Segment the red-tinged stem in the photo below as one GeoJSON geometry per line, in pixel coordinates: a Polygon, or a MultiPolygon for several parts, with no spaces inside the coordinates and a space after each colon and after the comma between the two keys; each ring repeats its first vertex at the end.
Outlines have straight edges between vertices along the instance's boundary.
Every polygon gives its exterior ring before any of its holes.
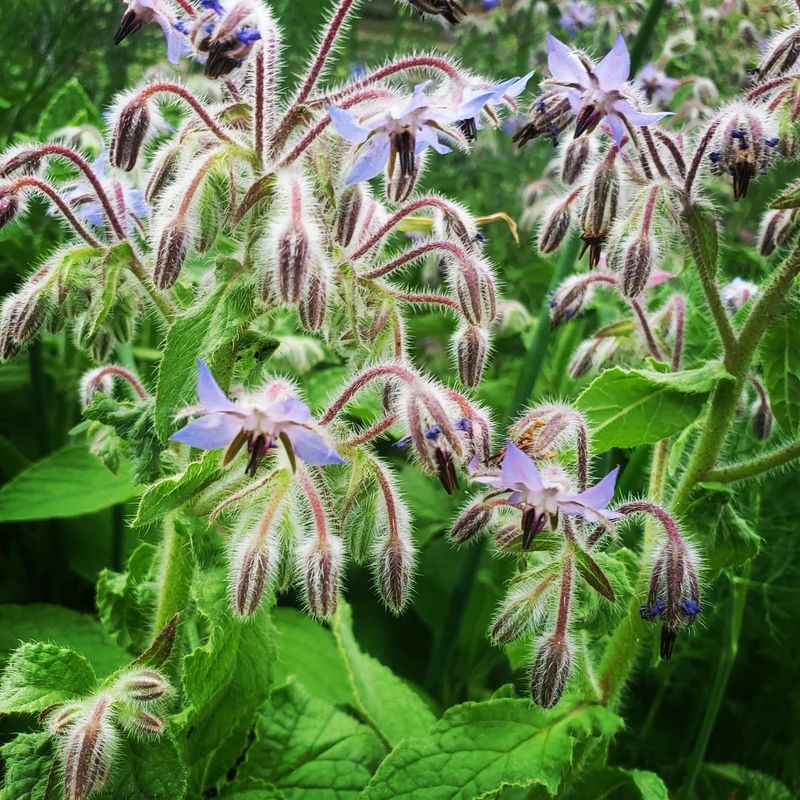
{"type": "Polygon", "coordinates": [[[458,312],[460,311],[460,307],[456,301],[446,295],[408,292],[400,290],[390,289],[389,293],[394,297],[405,302],[423,304],[446,306],[458,312]]]}
{"type": "Polygon", "coordinates": [[[396,542],[401,539],[396,504],[391,483],[384,470],[381,464],[373,459],[369,459],[369,463],[375,474],[386,506],[389,529],[389,542],[396,542]]]}
{"type": "Polygon", "coordinates": [[[682,178],[686,177],[686,166],[684,158],[677,145],[669,135],[656,128],[655,135],[667,149],[670,153],[682,178]]]}
{"type": "Polygon", "coordinates": [[[200,165],[187,188],[186,188],[176,213],[176,219],[183,220],[188,212],[195,195],[200,187],[204,179],[219,156],[219,152],[214,152],[200,165]]]}
{"type": "Polygon", "coordinates": [[[197,10],[190,0],[175,0],[178,4],[189,16],[194,17],[197,15],[197,10]]]}
{"type": "Polygon", "coordinates": [[[800,76],[796,75],[785,75],[773,79],[754,88],[746,95],[746,99],[750,101],[755,99],[763,94],[768,92],[780,86],[796,81],[800,76]]]}
{"type": "Polygon", "coordinates": [[[644,126],[641,131],[651,157],[656,168],[662,178],[669,179],[669,174],[659,154],[654,141],[653,136],[648,127],[644,126]]]}
{"type": "Polygon", "coordinates": [[[555,636],[562,639],[566,637],[569,621],[569,615],[572,591],[573,569],[573,562],[571,556],[566,556],[563,562],[561,583],[555,632],[555,636]]]}
{"type": "Polygon", "coordinates": [[[656,519],[662,527],[671,541],[682,548],[684,543],[677,524],[673,517],[662,507],[654,503],[644,501],[635,501],[623,504],[616,509],[618,512],[627,516],[632,514],[643,513],[656,519]]]}
{"type": "Polygon", "coordinates": [[[259,48],[255,58],[254,91],[254,150],[258,165],[263,168],[264,160],[265,116],[265,57],[263,48],[259,48]]]}
{"type": "Polygon", "coordinates": [[[455,81],[463,80],[462,76],[455,64],[443,57],[432,55],[419,55],[405,58],[386,65],[370,73],[363,78],[341,89],[319,98],[314,98],[309,102],[309,106],[335,104],[352,93],[358,92],[371,85],[404,71],[429,68],[439,70],[455,81]]]}
{"type": "Polygon", "coordinates": [[[45,181],[31,176],[27,176],[15,180],[11,185],[10,190],[15,193],[22,189],[28,187],[35,189],[48,197],[64,216],[75,231],[82,238],[93,248],[102,249],[104,245],[97,239],[90,232],[77,218],[69,205],[62,197],[57,190],[45,181]]]}
{"type": "Polygon", "coordinates": [[[305,470],[301,470],[299,474],[301,484],[311,509],[319,543],[324,543],[328,534],[328,522],[323,504],[315,483],[307,474],[305,470]]]}
{"type": "Polygon", "coordinates": [[[629,302],[636,315],[638,320],[647,345],[651,355],[658,360],[663,361],[663,357],[657,344],[644,311],[638,300],[633,300],[629,302]]]}
{"type": "Polygon", "coordinates": [[[371,280],[382,277],[407,264],[421,257],[434,252],[448,252],[457,258],[463,266],[468,267],[472,265],[469,256],[463,248],[453,242],[445,240],[426,242],[416,247],[409,249],[391,261],[363,273],[360,277],[371,280]]]}
{"type": "Polygon", "coordinates": [[[375,438],[383,433],[391,427],[397,420],[397,415],[391,414],[376,423],[369,428],[342,443],[343,447],[355,447],[365,443],[375,438]]]}
{"type": "Polygon", "coordinates": [[[233,139],[213,118],[206,109],[200,99],[191,92],[179,84],[168,82],[155,82],[143,88],[135,97],[143,102],[155,94],[173,94],[181,98],[194,112],[212,133],[227,143],[234,143],[233,139]]]}
{"type": "Polygon", "coordinates": [[[678,371],[681,366],[685,328],[685,312],[686,308],[685,299],[680,295],[675,295],[673,301],[675,309],[676,321],[676,333],[671,365],[673,371],[678,371]]]}
{"type": "Polygon", "coordinates": [[[128,383],[141,400],[145,400],[149,398],[149,394],[135,375],[130,371],[118,365],[107,365],[98,370],[93,376],[93,381],[96,385],[107,375],[114,375],[120,377],[128,383]]]}
{"type": "Polygon", "coordinates": [[[691,197],[694,184],[702,159],[719,125],[719,121],[717,120],[710,124],[704,133],[699,142],[693,158],[686,178],[685,187],[685,192],[687,197],[691,197]]]}

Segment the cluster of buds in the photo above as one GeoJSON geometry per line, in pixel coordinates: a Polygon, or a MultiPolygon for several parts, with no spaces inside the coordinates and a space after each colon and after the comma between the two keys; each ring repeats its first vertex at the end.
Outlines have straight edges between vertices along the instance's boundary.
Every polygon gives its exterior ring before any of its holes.
{"type": "Polygon", "coordinates": [[[122,734],[138,739],[159,738],[166,730],[162,711],[173,690],[167,680],[156,669],[135,669],[123,673],[110,685],[91,697],[46,709],[40,718],[58,742],[58,750],[63,766],[65,800],[85,800],[106,785],[111,775],[122,734]]]}
{"type": "Polygon", "coordinates": [[[467,16],[467,12],[462,4],[459,0],[406,0],[408,4],[418,11],[420,15],[440,16],[452,25],[457,25],[467,16]]]}

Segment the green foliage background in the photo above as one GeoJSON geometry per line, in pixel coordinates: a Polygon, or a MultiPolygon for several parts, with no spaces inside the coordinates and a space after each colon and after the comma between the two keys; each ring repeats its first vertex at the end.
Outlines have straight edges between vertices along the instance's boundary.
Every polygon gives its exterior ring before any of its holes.
{"type": "MultiPolygon", "coordinates": [[[[800,599],[799,496],[796,473],[787,472],[725,495],[737,523],[720,524],[718,507],[692,507],[688,522],[699,530],[730,537],[732,556],[709,588],[703,627],[686,640],[670,663],[658,663],[655,639],[625,695],[625,728],[614,739],[608,761],[620,768],[564,788],[564,797],[597,797],[597,787],[608,781],[608,797],[634,797],[630,770],[651,770],[677,788],[692,756],[716,672],[729,672],[729,682],[710,738],[699,789],[703,798],[788,798],[800,795],[800,637],[796,614],[800,599]],[[731,631],[742,625],[737,648],[730,649],[731,631]],[[747,550],[758,555],[745,566],[741,553],[747,550]]],[[[128,642],[110,642],[95,619],[95,582],[109,596],[126,596],[118,574],[133,551],[141,561],[141,586],[146,586],[148,530],[126,526],[135,509],[130,478],[123,469],[116,478],[70,443],[69,431],[80,422],[76,383],[88,362],[65,338],[52,335],[0,370],[0,476],[8,485],[29,465],[56,452],[29,488],[17,484],[12,500],[0,492],[0,662],[24,639],[50,640],[90,657],[96,671],[110,673],[122,663],[128,642]]],[[[366,572],[351,568],[347,589],[357,644],[348,630],[322,631],[287,604],[277,611],[277,679],[295,677],[272,698],[270,711],[260,716],[242,775],[254,798],[265,790],[265,777],[289,795],[315,783],[313,759],[285,737],[307,725],[351,760],[350,774],[373,770],[400,736],[393,729],[434,715],[408,686],[425,686],[433,643],[446,626],[465,551],[455,551],[443,535],[463,497],[448,500],[431,480],[403,465],[403,487],[411,503],[421,555],[413,609],[395,620],[372,599],[366,572]],[[407,708],[385,710],[368,692],[386,681],[407,708]],[[330,704],[352,704],[369,715],[387,716],[366,727],[330,704]],[[280,755],[269,742],[282,742],[280,755]]],[[[163,51],[159,31],[147,29],[130,48],[110,44],[122,5],[114,0],[3,0],[0,12],[0,49],[4,61],[0,95],[0,143],[11,144],[70,125],[96,123],[115,92],[134,82],[163,51]]],[[[459,702],[499,697],[492,709],[522,784],[529,772],[546,785],[559,784],[536,759],[536,713],[525,700],[504,698],[506,684],[526,685],[525,671],[487,641],[485,630],[512,569],[508,563],[483,557],[442,686],[434,688],[435,715],[459,702]]],[[[431,45],[448,49],[476,70],[501,78],[523,71],[529,62],[540,63],[545,30],[533,29],[525,7],[511,25],[451,40],[439,26],[419,22],[391,3],[370,1],[336,68],[344,75],[358,64],[379,62],[392,53],[431,45]]],[[[502,211],[520,219],[524,185],[540,176],[551,155],[546,142],[517,153],[506,136],[489,133],[469,159],[457,153],[434,164],[426,181],[482,215],[502,211]]],[[[476,768],[475,754],[494,722],[465,705],[447,713],[427,737],[393,753],[379,768],[389,787],[395,770],[412,786],[415,769],[446,769],[432,757],[448,748],[445,739],[456,735],[463,748],[465,775],[476,768]]],[[[502,225],[491,228],[489,246],[506,292],[537,317],[555,264],[538,256],[527,239],[518,249],[502,225]]],[[[35,259],[59,241],[59,226],[39,208],[22,225],[0,234],[0,295],[10,292],[35,259]]],[[[758,184],[745,208],[730,211],[722,268],[729,277],[763,278],[771,264],[750,255],[744,235],[777,187],[767,179],[758,184]]],[[[502,336],[479,397],[501,417],[507,412],[535,318],[502,336]]],[[[566,386],[565,366],[582,333],[596,329],[601,309],[555,333],[535,389],[535,396],[575,395],[585,385],[566,386]]],[[[724,52],[735,40],[735,19],[724,41],[710,40],[699,27],[695,50],[671,63],[671,75],[712,74],[723,94],[732,95],[739,85],[724,52]]],[[[298,70],[327,5],[319,0],[276,0],[289,40],[287,70],[298,70]]],[[[447,374],[447,324],[438,316],[418,314],[410,327],[416,350],[434,373],[447,374]]],[[[608,456],[624,465],[623,494],[642,493],[648,477],[640,469],[647,447],[632,448],[608,456]]],[[[305,379],[312,399],[320,403],[342,374],[340,364],[324,356],[305,379]]],[[[146,331],[142,345],[126,357],[155,368],[159,341],[146,331]]],[[[699,353],[706,344],[703,318],[691,318],[689,347],[699,353]]],[[[651,45],[656,53],[679,12],[667,11],[651,45]]],[[[578,718],[568,725],[615,729],[611,714],[605,719],[578,718]]],[[[744,457],[755,447],[742,422],[737,454],[744,457]]],[[[512,786],[491,797],[538,797],[538,789],[515,792],[512,786]]],[[[9,741],[20,720],[0,722],[0,741],[9,741]]],[[[413,796],[375,789],[367,798],[413,796]]],[[[611,36],[602,32],[585,43],[606,46],[611,36]]],[[[275,661],[274,643],[264,642],[264,661],[275,661]]],[[[568,727],[554,746],[571,747],[568,727]]],[[[105,604],[119,613],[135,614],[137,609],[105,604]]],[[[365,784],[356,777],[346,796],[365,784]]],[[[475,785],[475,797],[494,788],[475,785]]],[[[250,800],[245,789],[230,797],[250,800]]],[[[641,18],[634,3],[629,20],[641,18]]]]}

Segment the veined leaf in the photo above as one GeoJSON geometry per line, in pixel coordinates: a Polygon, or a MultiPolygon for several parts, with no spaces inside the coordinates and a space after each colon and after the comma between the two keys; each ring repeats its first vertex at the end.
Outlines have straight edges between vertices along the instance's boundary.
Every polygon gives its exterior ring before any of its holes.
{"type": "Polygon", "coordinates": [[[764,379],[772,410],[778,423],[787,435],[796,435],[800,429],[800,312],[794,312],[775,321],[769,329],[761,343],[760,350],[764,379]]]}
{"type": "Polygon", "coordinates": [[[58,781],[58,772],[53,769],[54,750],[53,745],[53,738],[48,732],[39,731],[32,733],[21,733],[0,748],[0,753],[5,767],[3,785],[0,791],[0,800],[45,800],[48,786],[58,781]]]}
{"type": "Polygon", "coordinates": [[[576,544],[571,551],[575,559],[575,565],[578,572],[585,581],[590,586],[612,603],[616,603],[616,596],[613,587],[601,568],[597,563],[581,546],[576,544]]]}
{"type": "Polygon", "coordinates": [[[706,208],[696,204],[687,206],[682,216],[690,231],[689,244],[695,261],[701,262],[705,269],[713,276],[716,272],[719,256],[719,237],[715,216],[706,208]]]}

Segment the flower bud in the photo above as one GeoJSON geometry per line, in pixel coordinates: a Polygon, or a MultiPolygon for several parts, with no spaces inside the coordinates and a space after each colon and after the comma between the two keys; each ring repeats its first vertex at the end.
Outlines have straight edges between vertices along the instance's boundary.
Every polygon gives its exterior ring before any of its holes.
{"type": "Polygon", "coordinates": [[[336,220],[336,240],[342,247],[347,247],[353,239],[363,206],[364,196],[364,190],[360,184],[354,184],[344,189],[339,199],[336,220]]]}
{"type": "Polygon", "coordinates": [[[91,350],[93,357],[96,362],[104,362],[109,359],[113,351],[116,342],[114,337],[110,331],[100,329],[91,342],[91,350]]]}
{"type": "Polygon", "coordinates": [[[513,135],[512,140],[519,147],[540,136],[549,137],[555,141],[561,131],[571,123],[575,116],[571,108],[569,101],[561,90],[543,93],[534,103],[530,111],[531,120],[513,135]]]}
{"type": "Polygon", "coordinates": [[[620,284],[623,295],[631,300],[639,297],[646,287],[653,267],[653,245],[649,239],[644,237],[638,237],[628,247],[625,254],[620,284]]]}
{"type": "Polygon", "coordinates": [[[503,645],[509,644],[534,628],[542,618],[547,613],[553,592],[556,575],[551,574],[542,579],[528,580],[516,588],[505,601],[491,628],[491,637],[496,644],[503,645]]]}
{"type": "Polygon", "coordinates": [[[472,325],[459,329],[454,336],[454,346],[460,380],[468,387],[474,388],[479,385],[483,372],[489,347],[489,336],[487,331],[478,326],[472,325]]]}
{"type": "Polygon", "coordinates": [[[449,281],[452,286],[462,314],[469,323],[473,325],[487,324],[493,322],[497,313],[497,303],[494,277],[488,264],[483,259],[470,259],[469,264],[451,263],[449,271],[449,281]]]}
{"type": "Polygon", "coordinates": [[[555,706],[563,694],[569,675],[573,658],[573,648],[565,635],[554,634],[540,641],[531,677],[531,695],[535,703],[543,708],[548,709],[555,706]]]}
{"type": "Polygon", "coordinates": [[[720,293],[723,304],[730,314],[734,314],[753,298],[759,295],[760,291],[759,286],[738,276],[722,287],[720,293]]]}
{"type": "Polygon", "coordinates": [[[592,154],[592,139],[586,136],[570,140],[565,148],[563,156],[561,178],[562,182],[565,186],[569,186],[575,183],[580,177],[592,154]]]}
{"type": "Polygon", "coordinates": [[[418,10],[421,15],[427,14],[433,16],[440,15],[453,26],[462,21],[467,15],[467,11],[459,0],[407,0],[407,2],[418,10]]]}
{"type": "Polygon", "coordinates": [[[323,538],[315,536],[298,548],[297,558],[298,570],[301,577],[305,600],[309,613],[318,618],[328,618],[334,615],[337,607],[339,587],[344,555],[344,547],[342,541],[336,536],[328,535],[323,538]]]}
{"type": "Polygon", "coordinates": [[[0,308],[0,361],[12,358],[22,346],[34,338],[46,320],[49,304],[48,298],[42,288],[31,279],[18,291],[6,297],[0,308]]]}
{"type": "Polygon", "coordinates": [[[279,547],[274,537],[267,531],[262,531],[257,528],[234,545],[231,557],[231,578],[232,602],[235,613],[242,618],[253,615],[257,610],[264,592],[272,587],[277,577],[280,557],[279,547]]]}
{"type": "MultiPolygon", "coordinates": [[[[571,209],[568,203],[560,201],[543,217],[538,236],[538,248],[541,253],[548,254],[556,251],[563,243],[570,226],[572,219],[571,209]]],[[[584,138],[576,141],[586,141],[584,138]]]]}
{"type": "Polygon", "coordinates": [[[305,295],[299,304],[298,309],[301,322],[304,328],[309,331],[317,331],[323,326],[327,311],[328,283],[325,277],[315,272],[310,275],[307,283],[305,295]]]}
{"type": "Polygon", "coordinates": [[[595,283],[587,279],[587,275],[578,275],[567,279],[553,292],[549,302],[551,321],[551,330],[555,329],[560,323],[571,320],[582,312],[585,305],[591,298],[594,292],[595,283]]]}
{"type": "Polygon", "coordinates": [[[773,428],[774,418],[770,404],[765,394],[753,406],[751,411],[752,427],[753,433],[756,438],[762,441],[767,440],[770,436],[773,428]]]}
{"type": "Polygon", "coordinates": [[[762,81],[785,73],[794,67],[800,57],[800,28],[791,28],[776,35],[769,43],[763,53],[762,60],[757,69],[757,75],[762,81]]]}
{"type": "Polygon", "coordinates": [[[438,208],[434,217],[434,227],[436,238],[456,241],[469,252],[474,250],[482,243],[483,239],[471,214],[464,207],[449,201],[446,208],[438,208]]]}
{"type": "Polygon", "coordinates": [[[171,141],[167,147],[159,149],[151,164],[149,177],[145,192],[145,200],[151,204],[159,197],[170,180],[174,177],[179,147],[171,141]]]}
{"type": "Polygon", "coordinates": [[[126,701],[145,703],[154,702],[161,699],[171,691],[170,683],[159,673],[152,669],[135,670],[121,677],[118,684],[121,692],[126,701]]]}
{"type": "Polygon", "coordinates": [[[135,166],[150,125],[150,114],[147,102],[134,98],[120,110],[112,135],[109,150],[109,160],[114,167],[130,172],[135,166]]]}
{"type": "Polygon", "coordinates": [[[277,244],[276,265],[277,289],[282,300],[287,303],[295,303],[299,301],[303,292],[308,271],[309,253],[309,243],[307,234],[301,225],[288,225],[278,237],[277,244]]]}
{"type": "Polygon", "coordinates": [[[384,602],[390,610],[397,614],[401,612],[407,603],[413,571],[414,555],[411,543],[405,537],[395,536],[390,536],[377,552],[376,571],[378,588],[384,602]]]}
{"type": "Polygon", "coordinates": [[[486,528],[491,522],[493,517],[492,508],[481,501],[472,504],[465,509],[453,525],[449,535],[452,541],[458,544],[462,544],[470,540],[486,528]]]}
{"type": "Polygon", "coordinates": [[[521,541],[522,532],[518,523],[505,525],[496,531],[493,538],[496,548],[501,553],[505,553],[510,552],[513,547],[521,541]]]}
{"type": "Polygon", "coordinates": [[[64,789],[66,800],[85,800],[91,793],[100,788],[107,782],[110,773],[117,744],[117,733],[111,722],[111,697],[105,693],[95,697],[94,705],[85,716],[76,720],[67,733],[62,745],[61,752],[64,764],[64,789]]]}
{"type": "Polygon", "coordinates": [[[166,290],[174,285],[179,276],[189,251],[189,243],[186,230],[182,219],[176,218],[166,225],[162,231],[159,240],[153,277],[156,287],[161,290],[166,290]]]}
{"type": "Polygon", "coordinates": [[[770,255],[777,249],[785,245],[788,241],[792,234],[797,213],[797,209],[786,210],[782,209],[769,211],[764,217],[760,227],[758,247],[760,254],[766,257],[770,255]]]}
{"type": "Polygon", "coordinates": [[[124,730],[135,737],[150,738],[156,738],[162,735],[165,729],[165,724],[163,719],[158,715],[139,709],[123,712],[119,715],[119,720],[124,730]]]}
{"type": "Polygon", "coordinates": [[[11,222],[17,215],[19,211],[19,199],[17,194],[4,187],[0,187],[0,230],[11,222]]]}
{"type": "Polygon", "coordinates": [[[593,338],[582,341],[574,353],[568,368],[569,377],[575,381],[586,375],[592,368],[594,364],[594,357],[600,340],[593,338]]]}
{"type": "Polygon", "coordinates": [[[84,706],[78,703],[69,703],[53,711],[47,718],[47,729],[54,735],[62,735],[66,733],[70,727],[77,719],[79,714],[84,710],[84,706]]]}
{"type": "Polygon", "coordinates": [[[620,176],[614,161],[608,163],[606,158],[594,171],[584,193],[581,221],[581,238],[584,244],[580,257],[589,250],[589,266],[594,269],[599,263],[603,247],[617,215],[620,187],[620,176]]]}
{"type": "Polygon", "coordinates": [[[4,179],[16,174],[21,175],[35,175],[40,169],[42,162],[42,154],[29,145],[22,145],[17,149],[12,151],[5,160],[0,167],[0,179],[4,179]]]}
{"type": "Polygon", "coordinates": [[[552,453],[568,441],[574,441],[580,431],[586,431],[586,424],[581,414],[568,404],[554,403],[535,407],[526,413],[523,418],[509,427],[508,434],[510,439],[533,459],[538,459],[552,457],[552,453]]]}

